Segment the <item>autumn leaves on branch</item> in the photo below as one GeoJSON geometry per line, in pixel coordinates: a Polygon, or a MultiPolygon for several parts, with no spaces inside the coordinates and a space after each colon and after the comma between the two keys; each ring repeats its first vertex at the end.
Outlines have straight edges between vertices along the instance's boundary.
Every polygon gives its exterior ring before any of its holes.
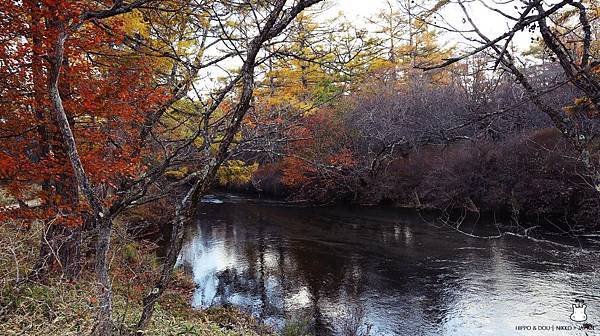
{"type": "MultiPolygon", "coordinates": [[[[213,179],[218,168],[228,156],[231,144],[248,109],[254,88],[254,69],[261,60],[263,45],[280,34],[301,11],[319,1],[276,1],[272,3],[245,3],[230,1],[27,1],[21,3],[8,0],[0,2],[3,13],[2,30],[8,32],[3,38],[0,54],[2,85],[2,153],[0,171],[4,186],[19,203],[18,209],[2,216],[42,221],[45,226],[37,269],[31,274],[42,279],[57,261],[63,270],[72,269],[71,277],[77,277],[78,267],[67,267],[67,263],[78,263],[82,235],[94,235],[96,243],[96,268],[99,304],[97,335],[111,334],[112,296],[108,256],[113,219],[126,208],[162,197],[169,193],[176,199],[183,185],[194,186],[182,194],[174,213],[171,249],[156,288],[166,287],[179,247],[182,226],[213,179]],[[225,77],[226,85],[207,88],[201,94],[197,86],[202,70],[234,58],[243,59],[239,73],[225,77]],[[165,179],[166,172],[191,163],[200,168],[198,173],[186,177],[185,184],[165,179]],[[32,198],[40,201],[41,207],[29,208],[26,201],[32,198]],[[198,94],[198,100],[192,103],[186,96],[198,94]]],[[[161,292],[152,291],[156,298],[144,301],[144,313],[139,328],[148,323],[155,300],[161,292]]]]}

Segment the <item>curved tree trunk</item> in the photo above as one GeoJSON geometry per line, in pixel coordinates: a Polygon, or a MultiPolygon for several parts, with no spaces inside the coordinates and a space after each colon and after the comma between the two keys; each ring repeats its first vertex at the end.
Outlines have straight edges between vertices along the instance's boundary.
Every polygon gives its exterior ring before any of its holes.
{"type": "Polygon", "coordinates": [[[174,268],[183,243],[184,233],[185,228],[193,217],[193,213],[188,213],[187,209],[177,209],[175,218],[172,223],[172,229],[171,236],[168,247],[168,252],[158,281],[150,292],[143,298],[143,308],[141,316],[137,324],[137,330],[140,331],[144,330],[148,325],[152,317],[154,310],[154,306],[170,282],[172,272],[174,268]]]}
{"type": "Polygon", "coordinates": [[[171,275],[182,246],[185,226],[194,218],[201,199],[211,186],[219,168],[229,155],[230,147],[239,129],[245,115],[250,108],[254,90],[254,82],[255,68],[258,55],[266,41],[280,34],[301,11],[323,0],[304,0],[300,1],[290,8],[284,11],[286,0],[277,0],[257,36],[250,41],[245,60],[240,72],[242,81],[241,93],[237,103],[230,117],[231,122],[224,132],[223,138],[216,153],[211,158],[177,207],[170,241],[168,254],[163,267],[160,278],[149,294],[145,297],[142,315],[137,325],[139,332],[147,327],[153,313],[155,304],[162,294],[170,281],[171,275]]]}
{"type": "Polygon", "coordinates": [[[112,332],[112,295],[111,284],[108,272],[108,252],[110,248],[110,242],[112,226],[112,218],[105,218],[104,211],[95,193],[92,188],[79,156],[71,127],[63,106],[61,95],[59,89],[59,79],[63,61],[64,45],[67,35],[66,28],[57,20],[55,28],[59,33],[54,44],[54,53],[49,72],[49,94],[53,107],[53,113],[64,143],[68,157],[73,169],[79,189],[83,192],[91,207],[93,223],[97,231],[96,268],[100,306],[98,313],[98,324],[94,333],[101,336],[109,336],[112,332]]]}

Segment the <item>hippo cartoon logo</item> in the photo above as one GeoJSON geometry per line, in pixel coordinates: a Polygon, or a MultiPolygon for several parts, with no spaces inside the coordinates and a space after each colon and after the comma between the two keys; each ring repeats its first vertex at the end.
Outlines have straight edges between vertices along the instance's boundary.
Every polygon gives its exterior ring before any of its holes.
{"type": "Polygon", "coordinates": [[[577,299],[575,300],[576,304],[572,304],[573,311],[570,317],[571,320],[577,322],[583,322],[587,320],[586,310],[587,306],[586,307],[585,302],[586,301],[577,299]]]}

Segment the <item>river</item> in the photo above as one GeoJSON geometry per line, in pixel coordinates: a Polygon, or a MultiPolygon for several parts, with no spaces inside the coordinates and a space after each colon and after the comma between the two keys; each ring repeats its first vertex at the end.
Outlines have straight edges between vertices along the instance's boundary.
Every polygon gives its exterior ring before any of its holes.
{"type": "Polygon", "coordinates": [[[222,200],[212,199],[204,203],[195,227],[190,228],[178,263],[191,273],[197,285],[193,298],[193,306],[236,305],[279,329],[288,320],[312,326],[314,335],[340,335],[342,327],[360,324],[362,332],[370,329],[370,335],[600,335],[600,259],[594,250],[562,247],[511,236],[489,240],[468,237],[449,228],[434,225],[417,214],[401,210],[370,208],[314,208],[286,206],[278,203],[260,202],[229,196],[222,200]],[[585,300],[587,322],[575,322],[570,319],[576,299],[585,300]]]}

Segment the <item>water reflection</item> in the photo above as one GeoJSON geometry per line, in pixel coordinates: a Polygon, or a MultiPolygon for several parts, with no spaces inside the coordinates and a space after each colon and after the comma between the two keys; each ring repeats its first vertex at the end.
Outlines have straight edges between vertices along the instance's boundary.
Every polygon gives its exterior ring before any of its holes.
{"type": "MultiPolygon", "coordinates": [[[[517,325],[578,325],[568,319],[574,298],[584,298],[588,304],[588,322],[600,327],[600,281],[595,270],[599,260],[586,252],[561,251],[520,239],[478,240],[425,224],[420,217],[398,211],[371,209],[309,209],[263,204],[227,203],[221,204],[205,204],[197,226],[190,230],[179,262],[191,270],[198,288],[194,295],[193,305],[200,307],[228,304],[238,305],[278,327],[287,319],[305,318],[310,321],[317,335],[335,335],[351,307],[364,307],[365,323],[371,324],[374,335],[529,335],[515,330],[517,325]]],[[[582,332],[570,331],[575,336],[582,332]]]]}

